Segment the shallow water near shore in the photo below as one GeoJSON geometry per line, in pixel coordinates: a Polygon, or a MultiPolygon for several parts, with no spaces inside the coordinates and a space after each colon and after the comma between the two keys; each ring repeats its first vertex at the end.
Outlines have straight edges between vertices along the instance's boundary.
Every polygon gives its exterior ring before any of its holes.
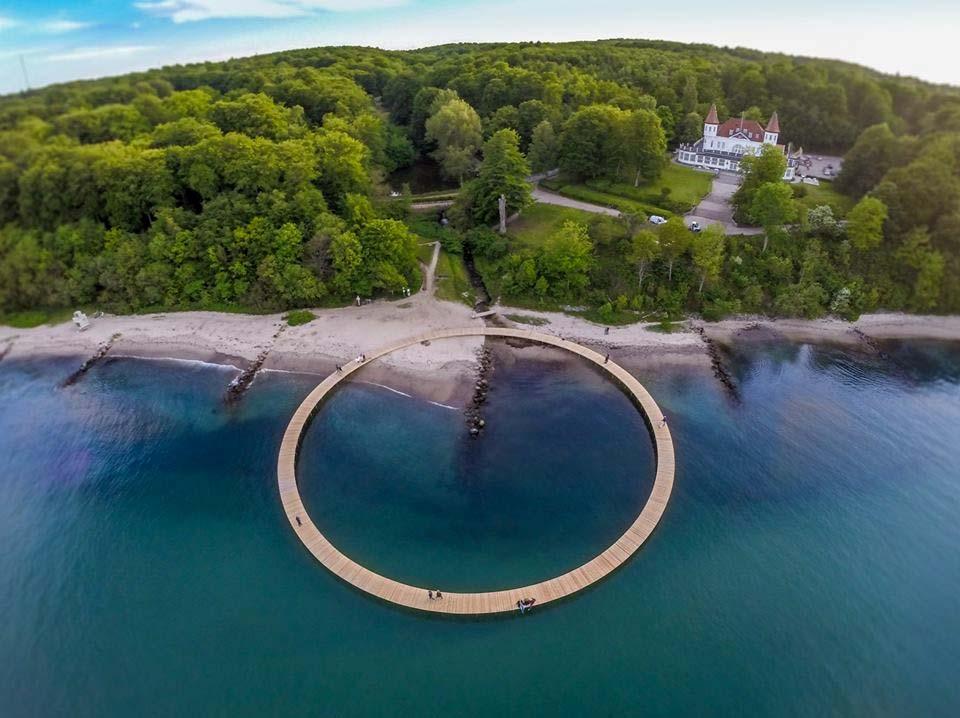
{"type": "MultiPolygon", "coordinates": [[[[275,459],[285,422],[317,378],[264,373],[237,407],[225,408],[220,399],[234,371],[196,364],[120,359],[100,363],[73,388],[57,388],[75,361],[0,362],[0,709],[4,716],[160,714],[526,715],[955,715],[960,709],[960,611],[956,611],[960,564],[960,345],[929,342],[884,343],[887,358],[834,347],[783,343],[742,345],[727,356],[743,402],[733,405],[708,373],[659,367],[639,376],[669,417],[678,453],[677,486],[660,527],[636,556],[605,582],[567,601],[519,616],[469,620],[438,619],[386,606],[339,582],[307,553],[285,522],[276,492],[275,459]]],[[[320,527],[348,553],[394,578],[466,589],[493,588],[545,578],[591,557],[628,525],[649,491],[653,457],[643,423],[624,396],[583,367],[522,360],[494,369],[484,437],[469,440],[461,413],[361,383],[343,388],[317,415],[303,447],[300,476],[307,505],[320,527]]]]}

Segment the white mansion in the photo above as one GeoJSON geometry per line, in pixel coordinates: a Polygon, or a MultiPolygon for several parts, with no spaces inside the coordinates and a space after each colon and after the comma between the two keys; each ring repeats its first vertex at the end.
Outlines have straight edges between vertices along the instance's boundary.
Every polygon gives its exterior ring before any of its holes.
{"type": "Polygon", "coordinates": [[[739,171],[741,158],[746,154],[758,155],[765,144],[774,145],[786,154],[788,165],[783,179],[793,181],[796,169],[802,156],[802,149],[795,152],[790,151],[778,142],[780,132],[778,116],[775,111],[766,126],[752,120],[730,118],[721,124],[718,118],[716,105],[712,105],[704,124],[703,137],[692,144],[681,144],[678,150],[677,157],[678,163],[716,170],[739,171]]]}

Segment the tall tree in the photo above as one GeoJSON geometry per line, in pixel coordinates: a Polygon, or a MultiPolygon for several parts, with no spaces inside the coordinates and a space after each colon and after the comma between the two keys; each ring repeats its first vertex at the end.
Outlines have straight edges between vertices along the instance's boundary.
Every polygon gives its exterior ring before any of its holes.
{"type": "Polygon", "coordinates": [[[774,232],[786,224],[795,220],[797,216],[797,207],[789,186],[779,180],[760,185],[754,195],[750,210],[750,216],[752,220],[764,228],[764,239],[762,251],[767,251],[769,239],[774,232]]]}
{"type": "Polygon", "coordinates": [[[640,179],[654,180],[659,176],[666,162],[666,139],[659,116],[653,111],[635,110],[622,119],[623,124],[622,135],[624,143],[623,149],[628,164],[633,172],[634,186],[639,186],[640,179]]]}
{"type": "Polygon", "coordinates": [[[743,175],[743,181],[731,200],[735,210],[735,219],[742,222],[751,221],[751,214],[754,197],[759,187],[765,184],[781,182],[787,167],[787,160],[781,149],[771,145],[764,145],[759,155],[747,155],[741,161],[741,171],[743,175]]]}
{"type": "Polygon", "coordinates": [[[928,311],[936,307],[939,296],[944,273],[945,263],[942,254],[931,248],[929,234],[925,227],[918,227],[908,233],[896,254],[897,259],[913,272],[913,289],[909,304],[912,311],[928,311]]]}
{"type": "Polygon", "coordinates": [[[474,219],[478,222],[488,224],[497,220],[499,212],[499,198],[502,194],[505,198],[508,215],[521,210],[531,202],[531,186],[526,179],[530,172],[530,167],[519,149],[519,138],[517,132],[511,129],[504,129],[495,133],[485,144],[483,150],[483,158],[477,179],[470,183],[468,191],[471,196],[470,206],[474,219]]]}
{"type": "Polygon", "coordinates": [[[868,127],[861,133],[852,149],[845,156],[843,165],[837,180],[837,188],[842,192],[856,198],[861,197],[874,188],[891,168],[900,163],[903,159],[904,149],[901,142],[886,123],[868,127]]]}
{"type": "Polygon", "coordinates": [[[637,274],[638,290],[642,291],[644,278],[650,264],[659,256],[660,250],[659,241],[655,233],[647,229],[641,229],[631,238],[627,254],[627,261],[636,267],[637,274]]]}
{"type": "Polygon", "coordinates": [[[688,112],[680,122],[677,128],[677,140],[682,143],[693,143],[703,135],[703,118],[698,112],[688,112]]]}
{"type": "Polygon", "coordinates": [[[660,228],[659,241],[662,259],[667,263],[668,271],[668,281],[672,282],[672,274],[675,261],[685,253],[690,245],[690,231],[686,226],[682,217],[670,217],[660,228]]]}
{"type": "Polygon", "coordinates": [[[589,283],[589,271],[593,265],[592,246],[590,241],[587,226],[568,219],[561,228],[547,239],[538,259],[540,274],[547,280],[550,289],[558,299],[575,299],[589,283]]]}
{"type": "Polygon", "coordinates": [[[533,130],[532,140],[528,154],[528,158],[532,171],[537,173],[550,171],[556,168],[559,160],[559,140],[552,125],[549,120],[543,120],[533,130]]]}
{"type": "Polygon", "coordinates": [[[883,238],[883,228],[887,215],[887,207],[882,201],[871,196],[867,196],[860,200],[847,215],[846,233],[853,246],[863,253],[879,246],[883,238]]]}
{"type": "Polygon", "coordinates": [[[445,103],[455,99],[459,99],[458,93],[454,89],[431,86],[420,89],[413,98],[410,113],[409,123],[412,140],[417,147],[424,151],[433,148],[431,143],[426,137],[426,121],[445,103]]]}
{"type": "Polygon", "coordinates": [[[724,227],[718,223],[706,227],[701,232],[693,234],[691,252],[694,265],[698,272],[700,279],[697,293],[702,293],[705,282],[714,282],[719,278],[722,267],[726,240],[724,227]]]}
{"type": "Polygon", "coordinates": [[[518,117],[519,123],[517,129],[520,135],[521,149],[526,152],[530,147],[536,127],[544,121],[549,120],[554,114],[546,104],[538,99],[523,101],[518,107],[518,117]]]}
{"type": "Polygon", "coordinates": [[[615,175],[622,164],[623,154],[622,132],[624,111],[611,105],[591,105],[575,112],[565,123],[561,134],[560,161],[560,169],[575,178],[591,178],[615,175]]]}
{"type": "Polygon", "coordinates": [[[432,154],[440,164],[442,171],[449,177],[459,179],[462,183],[463,177],[474,167],[476,154],[480,147],[482,140],[481,121],[475,110],[465,101],[457,99],[441,105],[426,122],[426,138],[436,143],[437,148],[432,154]]]}

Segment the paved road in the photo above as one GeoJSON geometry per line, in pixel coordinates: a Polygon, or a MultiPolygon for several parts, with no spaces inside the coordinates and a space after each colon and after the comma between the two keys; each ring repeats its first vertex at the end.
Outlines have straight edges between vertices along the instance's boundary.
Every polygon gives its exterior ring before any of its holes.
{"type": "Polygon", "coordinates": [[[618,217],[622,215],[618,210],[603,206],[568,198],[557,193],[548,191],[543,189],[537,185],[534,188],[532,194],[534,200],[538,202],[571,208],[593,213],[604,214],[611,216],[618,217]]]}
{"type": "Polygon", "coordinates": [[[704,226],[715,224],[723,225],[727,234],[734,235],[753,235],[763,233],[759,228],[737,226],[733,219],[733,210],[730,200],[739,186],[741,179],[740,175],[734,173],[720,172],[714,178],[711,191],[685,218],[688,225],[695,221],[704,226]]]}
{"type": "Polygon", "coordinates": [[[446,209],[454,204],[454,200],[438,200],[440,201],[418,202],[420,203],[415,202],[411,204],[411,209],[415,211],[423,211],[435,209],[446,209]]]}
{"type": "Polygon", "coordinates": [[[842,167],[843,163],[843,158],[838,156],[805,154],[804,158],[804,164],[798,168],[798,174],[810,177],[816,177],[820,179],[834,180],[842,167]]]}

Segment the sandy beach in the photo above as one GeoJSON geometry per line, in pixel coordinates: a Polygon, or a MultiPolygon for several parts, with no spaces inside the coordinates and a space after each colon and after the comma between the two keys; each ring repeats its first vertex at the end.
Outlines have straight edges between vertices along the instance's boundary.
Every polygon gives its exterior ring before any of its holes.
{"type": "Polygon", "coordinates": [[[911,315],[900,313],[878,313],[863,315],[853,323],[834,318],[826,318],[814,320],[792,319],[771,319],[763,317],[743,317],[712,323],[698,323],[710,338],[720,343],[729,344],[754,338],[779,338],[800,342],[828,342],[854,345],[869,340],[902,339],[929,339],[953,341],[960,341],[960,316],[911,315]]]}
{"type": "MultiPolygon", "coordinates": [[[[376,301],[360,307],[314,310],[318,318],[300,327],[287,326],[282,314],[252,315],[206,312],[191,312],[136,315],[107,315],[91,321],[91,326],[81,333],[70,322],[27,329],[0,328],[0,356],[11,360],[42,356],[77,356],[81,362],[113,338],[110,356],[194,359],[244,369],[261,356],[264,369],[326,375],[338,365],[388,343],[436,329],[483,325],[470,308],[459,304],[437,301],[424,292],[402,301],[376,301]]],[[[683,330],[665,334],[643,324],[607,327],[565,314],[496,306],[498,314],[490,320],[505,326],[534,329],[566,338],[610,354],[612,358],[630,370],[665,364],[709,369],[710,360],[704,338],[693,329],[703,327],[705,337],[722,344],[763,339],[854,344],[870,340],[916,338],[960,340],[960,317],[916,316],[894,313],[867,315],[852,323],[834,319],[807,320],[746,317],[710,323],[688,320],[683,330]],[[514,322],[508,316],[525,320],[514,322]]],[[[402,350],[367,368],[362,380],[381,383],[443,403],[463,403],[468,398],[482,339],[451,339],[402,350]]],[[[547,355],[532,348],[523,350],[533,356],[547,355]]]]}

